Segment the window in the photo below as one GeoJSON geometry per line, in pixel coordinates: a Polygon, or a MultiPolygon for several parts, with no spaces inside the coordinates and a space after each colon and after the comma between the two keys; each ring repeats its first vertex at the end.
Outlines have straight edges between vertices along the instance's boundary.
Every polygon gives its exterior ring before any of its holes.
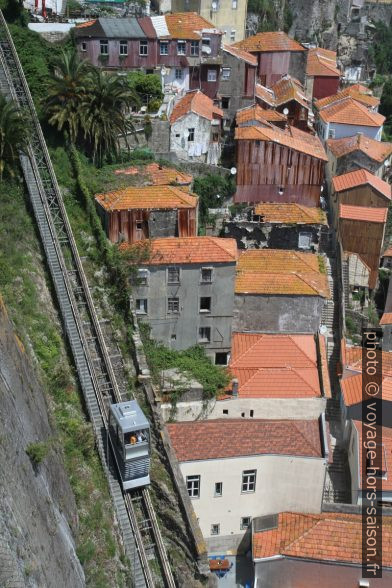
{"type": "Polygon", "coordinates": [[[220,525],[218,524],[212,524],[211,527],[211,535],[219,535],[220,533],[220,525]]]}
{"type": "Polygon", "coordinates": [[[232,0],[232,9],[235,10],[237,9],[238,4],[238,0],[232,0]]]}
{"type": "Polygon", "coordinates": [[[198,56],[199,54],[199,41],[191,41],[191,43],[190,52],[191,56],[198,56]]]}
{"type": "Polygon", "coordinates": [[[328,138],[335,138],[335,130],[333,129],[329,129],[328,134],[328,138]]]}
{"type": "Polygon", "coordinates": [[[219,133],[213,133],[212,136],[212,141],[216,143],[219,142],[220,137],[219,133]]]}
{"type": "Polygon", "coordinates": [[[148,283],[149,271],[146,269],[139,269],[138,271],[138,275],[139,285],[148,285],[148,283]]]}
{"type": "Polygon", "coordinates": [[[189,128],[188,131],[188,142],[190,142],[194,141],[195,128],[189,128]]]}
{"type": "Polygon", "coordinates": [[[207,313],[211,312],[211,297],[202,297],[200,298],[199,311],[202,313],[207,313]]]}
{"type": "Polygon", "coordinates": [[[179,298],[177,297],[170,297],[172,298],[168,298],[168,313],[178,313],[179,311],[179,298]]]}
{"type": "Polygon", "coordinates": [[[235,30],[231,30],[230,37],[230,41],[233,41],[231,42],[235,41],[236,33],[236,31],[235,30]]]}
{"type": "Polygon", "coordinates": [[[186,41],[182,40],[178,40],[180,41],[177,41],[177,54],[180,55],[186,55],[186,41]]]}
{"type": "Polygon", "coordinates": [[[147,56],[148,54],[148,41],[146,40],[140,40],[139,43],[139,55],[143,56],[147,56]]]}
{"type": "Polygon", "coordinates": [[[225,67],[223,68],[222,69],[222,79],[229,79],[230,77],[231,72],[231,68],[225,67]]]}
{"type": "Polygon", "coordinates": [[[174,341],[176,340],[176,334],[171,334],[171,340],[174,341]]]}
{"type": "Polygon", "coordinates": [[[216,352],[215,355],[215,365],[222,365],[226,366],[227,364],[228,357],[228,353],[226,352],[216,352]]]}
{"type": "Polygon", "coordinates": [[[311,241],[312,237],[311,233],[301,232],[299,234],[298,243],[298,247],[302,249],[310,249],[311,245],[311,241]]]}
{"type": "Polygon", "coordinates": [[[229,108],[230,98],[226,97],[222,97],[221,101],[221,105],[222,109],[227,109],[229,108]]]}
{"type": "Polygon", "coordinates": [[[166,41],[161,41],[160,44],[160,55],[168,55],[168,42],[166,41]]]}
{"type": "Polygon", "coordinates": [[[214,70],[208,70],[207,75],[207,81],[210,82],[215,82],[217,79],[217,72],[214,68],[214,70]]]}
{"type": "Polygon", "coordinates": [[[147,314],[147,299],[136,299],[136,313],[139,314],[147,314]]]}
{"type": "Polygon", "coordinates": [[[168,284],[178,284],[180,281],[180,268],[178,267],[173,266],[168,268],[168,275],[167,280],[168,284]]]}
{"type": "Polygon", "coordinates": [[[202,46],[209,47],[210,47],[210,38],[202,38],[202,46]]]}
{"type": "Polygon", "coordinates": [[[251,523],[251,517],[249,516],[247,517],[242,517],[241,520],[240,525],[240,529],[243,530],[247,529],[249,527],[251,523]]]}
{"type": "Polygon", "coordinates": [[[128,54],[128,42],[125,40],[121,40],[119,46],[119,55],[122,56],[127,56],[128,54]]]}
{"type": "Polygon", "coordinates": [[[254,410],[250,410],[250,417],[253,418],[254,416],[254,410]]]}
{"type": "Polygon", "coordinates": [[[210,342],[211,336],[211,328],[209,327],[200,327],[199,330],[199,342],[202,343],[206,343],[210,342]]]}
{"type": "Polygon", "coordinates": [[[255,492],[256,478],[256,470],[245,470],[242,475],[242,481],[241,492],[244,493],[251,492],[255,492]]]}
{"type": "Polygon", "coordinates": [[[211,283],[212,281],[212,268],[201,268],[201,282],[204,283],[211,283]]]}
{"type": "Polygon", "coordinates": [[[196,476],[187,476],[186,479],[188,493],[191,498],[199,498],[200,496],[200,476],[198,475],[196,476]]]}
{"type": "Polygon", "coordinates": [[[183,70],[179,68],[176,68],[175,71],[175,79],[178,80],[182,80],[183,78],[183,70]]]}
{"type": "Polygon", "coordinates": [[[215,485],[215,489],[214,496],[218,497],[222,496],[222,492],[223,484],[222,482],[216,482],[215,485]]]}
{"type": "Polygon", "coordinates": [[[87,44],[86,42],[82,42],[81,45],[81,50],[82,52],[86,52],[87,50],[87,44]]]}
{"type": "Polygon", "coordinates": [[[108,41],[106,40],[101,40],[100,43],[100,54],[103,55],[108,55],[108,41]]]}
{"type": "Polygon", "coordinates": [[[223,409],[223,413],[224,415],[228,415],[229,413],[228,409],[223,409]]]}

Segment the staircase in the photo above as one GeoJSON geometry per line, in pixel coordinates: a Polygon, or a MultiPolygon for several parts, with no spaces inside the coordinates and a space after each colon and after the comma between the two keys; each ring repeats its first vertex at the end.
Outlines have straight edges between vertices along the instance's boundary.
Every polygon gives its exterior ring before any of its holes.
{"type": "Polygon", "coordinates": [[[343,280],[344,300],[344,304],[346,309],[349,308],[349,283],[348,266],[348,262],[343,260],[342,261],[342,270],[343,280]]]}

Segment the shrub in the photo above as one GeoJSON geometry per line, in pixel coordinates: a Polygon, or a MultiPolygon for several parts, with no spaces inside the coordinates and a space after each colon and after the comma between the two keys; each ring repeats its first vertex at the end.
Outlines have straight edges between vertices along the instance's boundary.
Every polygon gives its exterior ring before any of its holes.
{"type": "Polygon", "coordinates": [[[48,444],[44,442],[35,442],[28,445],[26,449],[26,453],[30,459],[33,465],[37,465],[41,464],[48,454],[49,448],[48,444]]]}

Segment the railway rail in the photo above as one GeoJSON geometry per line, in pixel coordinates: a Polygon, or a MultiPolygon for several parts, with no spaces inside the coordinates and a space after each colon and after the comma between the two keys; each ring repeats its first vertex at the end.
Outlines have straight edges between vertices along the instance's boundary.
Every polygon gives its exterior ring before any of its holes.
{"type": "Polygon", "coordinates": [[[20,62],[4,17],[0,10],[0,92],[17,103],[29,117],[32,131],[29,145],[19,158],[57,297],[63,324],[71,349],[89,415],[95,432],[98,450],[108,481],[126,553],[131,563],[134,587],[138,588],[155,587],[174,588],[175,584],[149,492],[148,488],[125,492],[121,487],[107,441],[108,410],[111,403],[122,402],[121,394],[110,354],[93,301],[44,138],[26,80],[20,62]]]}

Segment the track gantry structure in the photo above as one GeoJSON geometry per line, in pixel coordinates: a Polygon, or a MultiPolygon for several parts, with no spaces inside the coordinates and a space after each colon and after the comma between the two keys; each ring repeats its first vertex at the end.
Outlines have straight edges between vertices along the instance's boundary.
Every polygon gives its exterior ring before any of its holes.
{"type": "Polygon", "coordinates": [[[116,365],[111,355],[99,321],[79,254],[32,98],[10,33],[3,15],[0,10],[0,92],[8,99],[13,100],[29,117],[32,129],[29,144],[20,159],[26,185],[57,297],[63,324],[73,356],[85,402],[94,431],[98,450],[108,482],[126,554],[130,561],[134,587],[139,588],[165,587],[174,588],[175,583],[149,492],[146,487],[130,491],[123,491],[107,439],[108,435],[108,417],[110,404],[123,401],[116,377],[116,365]]]}

